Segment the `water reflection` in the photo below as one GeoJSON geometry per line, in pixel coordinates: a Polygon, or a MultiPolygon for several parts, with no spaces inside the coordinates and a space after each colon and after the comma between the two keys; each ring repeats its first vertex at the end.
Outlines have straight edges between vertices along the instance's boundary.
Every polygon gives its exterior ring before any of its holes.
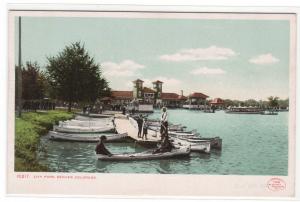
{"type": "MultiPolygon", "coordinates": [[[[250,175],[287,175],[288,153],[288,113],[278,113],[280,115],[268,118],[270,116],[252,115],[251,116],[227,115],[222,112],[217,112],[209,117],[202,113],[185,110],[172,110],[169,112],[170,120],[175,123],[179,123],[188,126],[188,130],[195,128],[205,137],[214,136],[220,136],[223,140],[223,147],[222,151],[212,150],[210,155],[198,153],[192,153],[190,158],[164,160],[143,161],[121,162],[107,162],[97,160],[94,150],[97,143],[58,142],[49,140],[47,136],[41,137],[41,147],[38,152],[39,162],[48,166],[52,171],[59,172],[79,172],[124,173],[153,173],[176,174],[227,174],[250,175]]],[[[112,153],[139,152],[147,150],[133,143],[106,143],[107,147],[112,153]]],[[[153,113],[152,117],[159,117],[159,113],[153,113]]]]}

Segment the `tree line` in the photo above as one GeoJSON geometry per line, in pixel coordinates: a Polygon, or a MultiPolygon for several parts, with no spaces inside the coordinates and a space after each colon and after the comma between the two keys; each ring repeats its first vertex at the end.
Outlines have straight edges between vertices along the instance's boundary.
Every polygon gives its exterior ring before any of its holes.
{"type": "Polygon", "coordinates": [[[43,71],[37,62],[33,62],[29,61],[21,67],[22,81],[22,93],[23,109],[29,106],[40,107],[46,107],[53,108],[49,100],[61,101],[67,103],[68,111],[71,111],[72,106],[75,104],[88,105],[92,105],[99,99],[106,96],[110,96],[111,90],[108,82],[103,76],[101,70],[101,66],[95,62],[94,58],[91,57],[85,48],[80,42],[77,42],[67,46],[55,56],[47,57],[47,63],[43,71]]]}
{"type": "Polygon", "coordinates": [[[225,99],[224,102],[225,107],[234,106],[242,106],[249,107],[249,106],[262,108],[265,109],[271,108],[274,109],[274,108],[287,109],[289,106],[289,99],[280,99],[279,97],[275,96],[269,96],[267,100],[259,100],[249,99],[244,101],[236,100],[225,99]]]}

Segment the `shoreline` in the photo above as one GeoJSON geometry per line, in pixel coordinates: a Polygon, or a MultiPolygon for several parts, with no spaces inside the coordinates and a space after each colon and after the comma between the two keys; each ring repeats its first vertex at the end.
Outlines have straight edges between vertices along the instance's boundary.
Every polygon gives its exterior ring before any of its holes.
{"type": "Polygon", "coordinates": [[[17,172],[30,172],[35,171],[42,172],[49,171],[48,167],[39,163],[37,157],[39,146],[40,138],[48,133],[48,131],[52,129],[54,123],[56,124],[60,121],[66,120],[70,119],[74,117],[74,112],[69,112],[62,110],[55,110],[51,111],[24,112],[23,112],[21,118],[15,117],[15,155],[14,170],[17,172]]]}

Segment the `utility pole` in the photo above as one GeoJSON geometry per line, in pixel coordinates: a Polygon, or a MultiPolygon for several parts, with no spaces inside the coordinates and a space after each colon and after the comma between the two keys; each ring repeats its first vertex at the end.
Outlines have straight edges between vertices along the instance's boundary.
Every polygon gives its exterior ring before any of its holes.
{"type": "Polygon", "coordinates": [[[22,111],[22,71],[21,66],[22,68],[21,51],[21,16],[19,16],[19,48],[18,61],[18,65],[16,69],[16,77],[17,81],[15,83],[17,88],[16,88],[17,110],[17,116],[20,117],[21,117],[22,111]]]}

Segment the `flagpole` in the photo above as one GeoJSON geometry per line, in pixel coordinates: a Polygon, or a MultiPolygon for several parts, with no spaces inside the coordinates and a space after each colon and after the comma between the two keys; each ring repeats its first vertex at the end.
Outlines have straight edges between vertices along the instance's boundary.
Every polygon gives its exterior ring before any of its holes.
{"type": "Polygon", "coordinates": [[[17,76],[17,106],[18,112],[17,112],[18,117],[21,117],[22,111],[22,73],[21,66],[22,68],[21,51],[21,16],[19,16],[19,50],[18,59],[17,76]]]}

